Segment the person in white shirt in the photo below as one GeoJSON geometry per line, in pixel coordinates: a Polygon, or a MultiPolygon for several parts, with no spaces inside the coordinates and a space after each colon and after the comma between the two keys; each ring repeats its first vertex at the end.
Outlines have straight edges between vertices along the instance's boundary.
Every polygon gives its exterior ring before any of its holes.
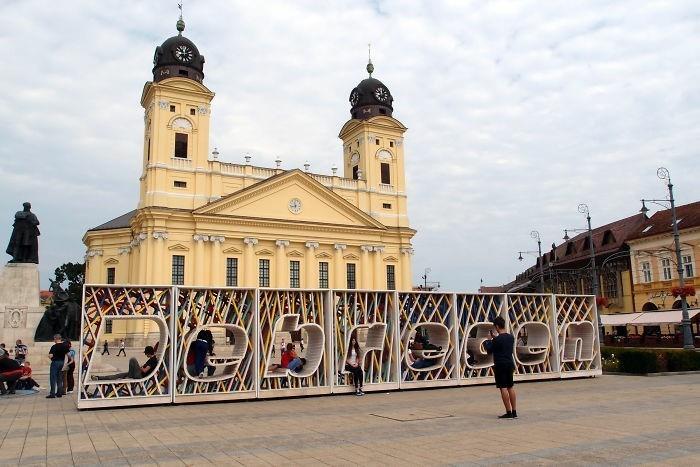
{"type": "Polygon", "coordinates": [[[355,388],[356,395],[359,396],[364,395],[362,389],[364,377],[364,373],[360,365],[360,360],[361,354],[359,345],[355,333],[351,336],[347,358],[345,364],[345,371],[346,371],[352,374],[353,381],[355,388]]]}
{"type": "Polygon", "coordinates": [[[127,356],[125,350],[125,343],[124,339],[121,339],[119,345],[119,350],[117,354],[117,356],[121,356],[119,355],[122,354],[126,357],[127,356]]]}

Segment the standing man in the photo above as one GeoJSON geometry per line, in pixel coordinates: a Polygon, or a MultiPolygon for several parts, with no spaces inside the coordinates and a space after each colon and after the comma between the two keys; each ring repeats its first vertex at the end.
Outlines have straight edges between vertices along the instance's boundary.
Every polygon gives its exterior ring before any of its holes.
{"type": "Polygon", "coordinates": [[[484,342],[485,351],[493,355],[494,367],[493,365],[496,386],[500,391],[503,403],[507,412],[497,418],[502,419],[512,419],[517,418],[516,403],[516,394],[514,388],[513,374],[515,369],[513,358],[514,338],[511,334],[507,333],[505,327],[505,321],[502,317],[498,316],[493,321],[496,332],[490,331],[490,339],[484,342]]]}
{"type": "Polygon", "coordinates": [[[110,355],[108,345],[108,341],[105,339],[103,346],[103,350],[101,354],[102,355],[104,355],[106,353],[108,355],[110,355]]]}
{"type": "Polygon", "coordinates": [[[123,354],[126,358],[125,346],[125,342],[124,339],[120,339],[119,348],[119,352],[118,350],[117,356],[120,356],[123,352],[123,354]]]}
{"type": "Polygon", "coordinates": [[[63,381],[61,372],[63,368],[65,360],[65,357],[68,351],[68,346],[64,343],[60,334],[54,334],[54,344],[49,351],[49,359],[51,360],[50,369],[50,394],[45,398],[58,398],[62,397],[63,389],[63,381]]]}
{"type": "Polygon", "coordinates": [[[15,360],[16,360],[21,364],[24,362],[28,353],[28,349],[26,345],[25,346],[19,338],[16,342],[15,351],[15,360]]]}

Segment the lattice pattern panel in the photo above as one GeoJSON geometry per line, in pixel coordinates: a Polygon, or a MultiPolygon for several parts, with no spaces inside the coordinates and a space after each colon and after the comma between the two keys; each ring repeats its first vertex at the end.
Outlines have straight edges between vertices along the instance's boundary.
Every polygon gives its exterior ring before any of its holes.
{"type": "MultiPolygon", "coordinates": [[[[130,399],[138,399],[146,403],[145,399],[166,396],[170,401],[170,358],[172,341],[170,331],[171,309],[171,288],[155,287],[127,287],[85,286],[83,294],[81,364],[79,375],[79,401],[112,401],[116,406],[130,399]],[[94,380],[98,372],[93,370],[93,364],[97,356],[96,347],[104,341],[105,320],[132,320],[137,319],[147,322],[146,326],[155,326],[158,331],[159,340],[150,344],[156,348],[157,365],[154,370],[140,378],[131,378],[125,375],[111,380],[94,380]]],[[[145,363],[145,356],[143,361],[139,361],[140,366],[145,363]]]]}
{"type": "Polygon", "coordinates": [[[334,333],[335,363],[335,384],[339,386],[352,386],[351,376],[345,370],[351,336],[356,336],[360,347],[360,355],[358,359],[364,372],[364,384],[397,383],[395,345],[394,347],[396,326],[394,292],[342,291],[333,291],[333,306],[335,321],[334,333]]]}
{"type": "Polygon", "coordinates": [[[456,347],[454,340],[455,325],[453,315],[454,310],[453,295],[449,294],[422,292],[407,292],[398,294],[400,300],[398,305],[400,338],[399,354],[401,373],[401,381],[406,382],[426,382],[452,379],[457,377],[457,369],[454,363],[454,354],[456,347]],[[429,346],[423,345],[424,350],[417,349],[418,330],[423,340],[428,340],[429,346]]]}
{"type": "Polygon", "coordinates": [[[278,290],[260,289],[258,302],[260,359],[258,371],[259,375],[259,386],[261,391],[280,389],[310,389],[328,386],[329,361],[325,353],[326,341],[324,311],[324,291],[278,290]],[[275,345],[277,342],[276,333],[292,336],[291,341],[296,347],[296,351],[306,362],[299,372],[276,367],[282,350],[275,345]],[[273,356],[273,344],[275,348],[275,356],[273,356]]]}
{"type": "Polygon", "coordinates": [[[506,308],[510,330],[516,340],[516,345],[514,356],[516,367],[516,374],[524,375],[555,372],[553,360],[555,354],[554,347],[554,337],[555,331],[551,306],[551,295],[508,294],[506,300],[506,308]]]}
{"type": "Polygon", "coordinates": [[[560,371],[564,373],[584,371],[600,371],[600,352],[595,305],[592,297],[578,296],[567,296],[555,295],[557,326],[557,334],[559,341],[560,371]]]}
{"type": "Polygon", "coordinates": [[[457,309],[458,331],[460,346],[460,373],[462,378],[470,379],[493,376],[493,357],[485,352],[483,344],[489,337],[489,330],[493,329],[492,320],[501,314],[504,299],[504,295],[457,294],[457,309]]]}
{"type": "Polygon", "coordinates": [[[178,288],[175,320],[176,332],[176,361],[177,375],[174,395],[230,394],[255,391],[255,289],[224,289],[178,288]],[[196,362],[199,353],[206,352],[202,342],[196,339],[201,335],[213,338],[213,351],[207,351],[203,369],[199,372],[196,362]]]}

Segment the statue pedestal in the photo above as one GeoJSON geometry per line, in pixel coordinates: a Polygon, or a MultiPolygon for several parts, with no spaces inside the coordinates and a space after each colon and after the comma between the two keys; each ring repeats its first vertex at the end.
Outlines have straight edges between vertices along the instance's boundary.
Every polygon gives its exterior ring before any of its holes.
{"type": "Polygon", "coordinates": [[[29,263],[7,263],[0,272],[0,342],[5,343],[8,350],[13,349],[17,339],[21,339],[23,343],[31,347],[34,342],[34,334],[45,310],[40,303],[39,290],[39,273],[37,264],[29,263]]]}

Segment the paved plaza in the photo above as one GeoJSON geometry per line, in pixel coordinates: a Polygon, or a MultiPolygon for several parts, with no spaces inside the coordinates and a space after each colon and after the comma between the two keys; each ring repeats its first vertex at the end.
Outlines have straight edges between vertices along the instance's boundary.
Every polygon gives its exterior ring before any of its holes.
{"type": "Polygon", "coordinates": [[[64,465],[75,464],[138,465],[155,464],[188,465],[268,465],[322,464],[339,465],[498,464],[651,464],[698,465],[700,461],[700,374],[657,377],[607,376],[599,378],[518,384],[520,420],[496,420],[502,409],[495,388],[486,386],[369,394],[363,397],[336,396],[230,403],[201,404],[77,412],[73,398],[47,400],[41,395],[0,397],[0,465],[64,465]]]}

